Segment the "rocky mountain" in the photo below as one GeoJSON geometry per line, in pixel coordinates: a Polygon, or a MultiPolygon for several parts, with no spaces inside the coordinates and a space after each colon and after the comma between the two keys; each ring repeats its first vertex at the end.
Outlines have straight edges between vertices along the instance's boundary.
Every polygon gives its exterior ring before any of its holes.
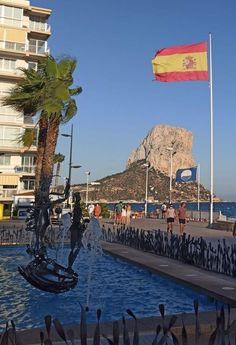
{"type": "MultiPolygon", "coordinates": [[[[141,160],[132,164],[123,172],[108,176],[98,181],[99,185],[89,185],[89,199],[94,201],[109,202],[122,200],[137,201],[145,201],[146,175],[146,167],[144,166],[145,160],[141,160]]],[[[156,201],[163,202],[169,200],[169,177],[160,171],[156,170],[152,167],[149,168],[148,199],[150,201],[156,201]]],[[[197,183],[176,183],[174,178],[173,180],[172,193],[172,201],[197,201],[197,183]]],[[[85,200],[86,190],[86,184],[73,186],[73,191],[80,191],[83,200],[85,200]]],[[[201,185],[200,192],[202,201],[209,201],[209,191],[201,185]]]]}
{"type": "MultiPolygon", "coordinates": [[[[149,162],[148,195],[148,199],[151,201],[157,200],[163,202],[169,200],[170,174],[170,150],[167,148],[173,148],[172,153],[173,172],[172,193],[172,202],[184,201],[197,201],[197,183],[176,183],[175,178],[176,171],[180,168],[186,168],[196,166],[192,154],[193,134],[185,129],[166,125],[156,125],[148,134],[136,150],[132,152],[128,159],[126,170],[106,177],[96,182],[99,184],[89,186],[89,199],[95,201],[104,201],[104,202],[124,200],[145,201],[146,179],[146,171],[145,163],[149,162]]],[[[210,192],[201,185],[200,192],[200,197],[201,201],[209,201],[210,192]]],[[[86,184],[82,185],[74,186],[74,190],[79,190],[84,201],[85,200],[86,190],[86,184]]]]}
{"type": "Polygon", "coordinates": [[[176,171],[180,168],[184,168],[194,166],[196,165],[192,156],[192,150],[193,136],[191,132],[183,128],[179,128],[167,125],[158,125],[153,127],[136,150],[133,151],[130,155],[127,162],[127,168],[135,162],[142,160],[147,160],[154,169],[158,170],[163,173],[169,175],[170,173],[170,152],[167,148],[173,148],[172,154],[173,170],[173,176],[175,176],[176,171]]]}

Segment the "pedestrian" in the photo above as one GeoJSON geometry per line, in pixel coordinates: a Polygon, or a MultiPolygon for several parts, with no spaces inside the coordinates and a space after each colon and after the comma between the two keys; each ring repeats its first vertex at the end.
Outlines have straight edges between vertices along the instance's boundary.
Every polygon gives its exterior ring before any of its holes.
{"type": "Polygon", "coordinates": [[[165,219],[166,217],[167,206],[166,203],[163,203],[161,207],[162,215],[162,219],[165,219]]]}
{"type": "Polygon", "coordinates": [[[233,235],[235,238],[236,234],[236,221],[235,221],[233,229],[233,235]]]}
{"type": "Polygon", "coordinates": [[[94,211],[95,207],[94,204],[90,203],[92,204],[89,204],[88,209],[89,218],[91,219],[94,215],[94,211]]]}
{"type": "Polygon", "coordinates": [[[96,218],[99,218],[101,215],[101,206],[97,203],[94,209],[94,214],[96,218]]]}
{"type": "Polygon", "coordinates": [[[121,217],[121,222],[124,226],[126,224],[127,218],[127,214],[126,205],[124,205],[122,206],[121,217]]]}
{"type": "Polygon", "coordinates": [[[157,207],[155,211],[156,217],[158,220],[160,216],[160,209],[157,207]]]}
{"type": "Polygon", "coordinates": [[[116,224],[120,224],[121,222],[121,220],[122,208],[123,204],[121,200],[119,203],[115,205],[115,212],[114,225],[116,224]]]}
{"type": "Polygon", "coordinates": [[[178,216],[180,228],[180,235],[183,235],[186,223],[187,211],[186,207],[186,203],[185,202],[181,202],[178,212],[178,216]]]}
{"type": "Polygon", "coordinates": [[[176,216],[176,212],[172,204],[171,203],[167,209],[166,213],[167,223],[167,231],[169,234],[169,230],[172,235],[173,231],[173,224],[175,220],[176,216]]]}
{"type": "Polygon", "coordinates": [[[126,208],[126,224],[129,225],[130,225],[131,218],[132,208],[131,210],[131,206],[129,203],[126,208]]]}

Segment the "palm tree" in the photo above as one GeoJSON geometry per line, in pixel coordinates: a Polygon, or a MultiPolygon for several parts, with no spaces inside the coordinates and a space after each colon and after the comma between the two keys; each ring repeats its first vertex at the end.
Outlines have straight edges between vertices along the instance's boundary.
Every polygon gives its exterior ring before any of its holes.
{"type": "MultiPolygon", "coordinates": [[[[23,77],[11,90],[9,94],[3,101],[3,105],[10,106],[26,115],[36,116],[36,129],[38,125],[38,139],[35,178],[35,207],[39,210],[45,205],[50,205],[49,195],[53,172],[53,162],[59,130],[59,125],[67,122],[76,114],[77,110],[76,102],[72,97],[82,93],[82,87],[71,88],[73,81],[73,76],[76,66],[76,61],[71,58],[64,58],[57,60],[51,56],[49,56],[41,61],[36,72],[34,69],[20,69],[23,73],[23,77]]],[[[33,130],[27,130],[22,137],[23,142],[30,146],[35,138],[35,129],[33,130]]]]}
{"type": "Polygon", "coordinates": [[[54,155],[53,163],[56,164],[57,164],[56,167],[55,182],[55,186],[59,185],[58,184],[59,177],[60,173],[60,167],[62,162],[64,161],[65,157],[63,154],[59,153],[58,153],[54,155]]]}
{"type": "MultiPolygon", "coordinates": [[[[72,97],[81,93],[83,88],[79,87],[71,89],[70,87],[73,83],[73,73],[76,67],[76,60],[69,58],[64,58],[58,61],[51,56],[49,56],[39,64],[37,71],[30,69],[21,69],[23,73],[23,77],[11,91],[9,95],[3,100],[3,104],[13,107],[18,111],[23,112],[25,115],[38,116],[38,120],[36,124],[39,128],[37,154],[35,180],[36,189],[35,192],[36,203],[40,197],[40,192],[49,193],[50,185],[52,181],[53,167],[53,162],[59,130],[59,125],[67,122],[76,114],[77,110],[76,102],[72,97]]],[[[32,130],[30,135],[28,129],[22,137],[23,143],[26,140],[29,147],[29,136],[33,142],[35,138],[32,130]]]]}

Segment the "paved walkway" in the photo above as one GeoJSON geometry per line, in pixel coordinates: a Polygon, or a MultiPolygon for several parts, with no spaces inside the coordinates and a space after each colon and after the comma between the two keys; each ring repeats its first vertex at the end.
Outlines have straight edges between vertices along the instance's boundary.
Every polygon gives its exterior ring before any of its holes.
{"type": "MultiPolygon", "coordinates": [[[[232,235],[233,232],[207,228],[208,223],[202,222],[197,222],[191,221],[186,224],[185,231],[188,234],[190,234],[195,237],[203,237],[207,240],[215,243],[219,240],[226,239],[228,244],[236,243],[236,239],[232,235]]],[[[166,231],[167,227],[166,220],[160,219],[148,219],[142,218],[144,219],[131,219],[131,227],[147,230],[160,229],[166,231]]],[[[109,219],[105,220],[101,219],[100,223],[106,227],[113,227],[113,221],[109,219]]],[[[179,233],[179,226],[177,222],[174,223],[174,228],[173,233],[179,233]]]]}

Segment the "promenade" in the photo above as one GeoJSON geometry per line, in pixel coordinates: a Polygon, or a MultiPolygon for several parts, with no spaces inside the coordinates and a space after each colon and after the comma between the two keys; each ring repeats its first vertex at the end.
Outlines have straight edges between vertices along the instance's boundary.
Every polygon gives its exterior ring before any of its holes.
{"type": "MultiPolygon", "coordinates": [[[[186,224],[185,231],[188,234],[195,237],[204,237],[207,241],[211,241],[212,243],[216,243],[220,240],[225,239],[229,245],[230,244],[236,243],[236,239],[233,237],[232,232],[228,231],[213,229],[208,229],[208,223],[204,222],[199,222],[191,221],[186,224]]],[[[157,230],[159,229],[163,231],[167,231],[167,224],[165,219],[155,219],[144,218],[140,219],[131,219],[131,226],[137,229],[150,230],[157,230]]],[[[113,227],[114,222],[110,219],[105,220],[104,218],[100,220],[101,225],[103,225],[107,228],[109,227],[113,227]]],[[[177,221],[174,223],[173,232],[179,235],[179,225],[177,221]]]]}

